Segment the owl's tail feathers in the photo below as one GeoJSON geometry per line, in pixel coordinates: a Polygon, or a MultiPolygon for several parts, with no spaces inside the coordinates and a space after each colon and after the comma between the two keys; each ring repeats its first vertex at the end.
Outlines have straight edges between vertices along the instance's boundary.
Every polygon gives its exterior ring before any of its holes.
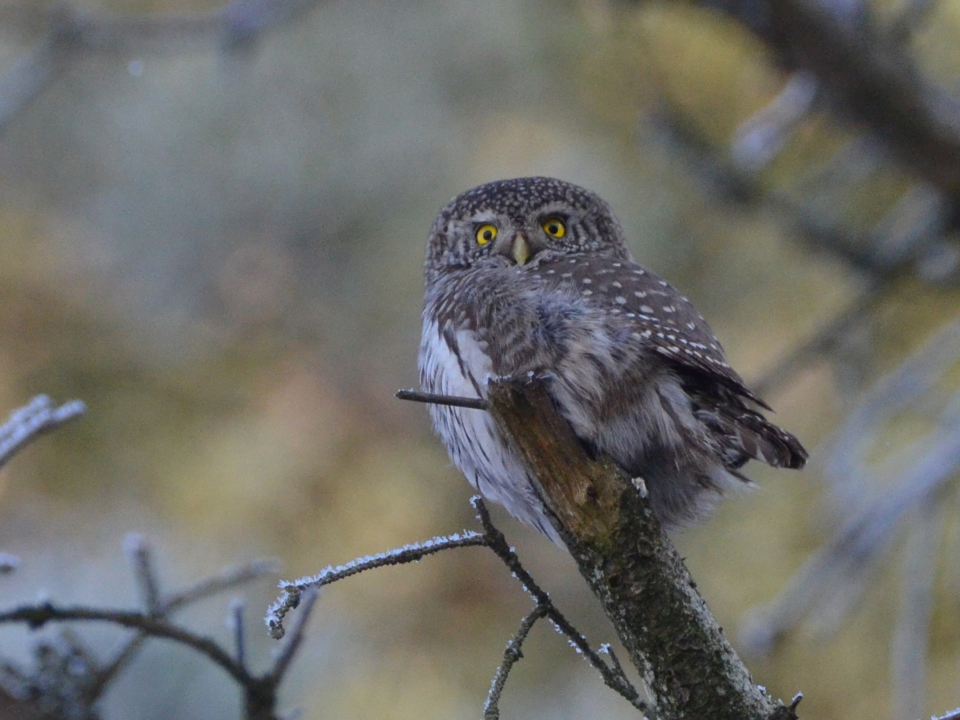
{"type": "Polygon", "coordinates": [[[775,467],[799,469],[805,465],[808,454],[800,442],[791,434],[770,422],[763,416],[740,403],[728,403],[724,405],[714,405],[709,410],[703,407],[696,413],[699,419],[712,430],[719,446],[726,469],[733,474],[739,476],[738,470],[749,460],[754,459],[775,467]]]}
{"type": "Polygon", "coordinates": [[[802,469],[808,458],[808,453],[796,437],[772,423],[757,413],[747,410],[734,418],[728,418],[733,421],[728,429],[732,431],[728,437],[744,457],[740,464],[751,458],[765,463],[771,466],[793,469],[802,469]]]}

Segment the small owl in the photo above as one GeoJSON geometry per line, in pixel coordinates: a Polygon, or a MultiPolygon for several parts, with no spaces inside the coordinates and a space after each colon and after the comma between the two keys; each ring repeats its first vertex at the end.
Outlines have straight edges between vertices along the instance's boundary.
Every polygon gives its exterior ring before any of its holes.
{"type": "MultiPolygon", "coordinates": [[[[677,289],[636,262],[627,248],[621,227],[606,202],[592,192],[560,180],[534,177],[490,182],[459,195],[440,211],[428,240],[425,265],[425,295],[419,361],[420,387],[430,393],[484,398],[489,377],[537,374],[546,378],[548,392],[576,434],[592,453],[608,455],[631,476],[644,479],[654,513],[668,530],[690,524],[708,512],[726,489],[749,482],[739,471],[752,458],[776,467],[802,468],[808,455],[795,437],[766,420],[755,408],[769,408],[727,363],[722,347],[701,315],[677,289]]],[[[453,460],[479,492],[558,542],[522,463],[484,410],[431,404],[431,420],[453,460]]]]}

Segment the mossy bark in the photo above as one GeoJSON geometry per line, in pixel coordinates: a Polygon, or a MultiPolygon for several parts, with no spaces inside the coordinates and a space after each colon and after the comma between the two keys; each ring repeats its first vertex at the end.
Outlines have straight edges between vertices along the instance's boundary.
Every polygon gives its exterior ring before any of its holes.
{"type": "Polygon", "coordinates": [[[628,479],[610,460],[591,460],[564,419],[556,411],[542,384],[537,381],[493,380],[489,388],[489,409],[503,435],[510,439],[534,477],[550,518],[595,595],[599,598],[620,639],[650,689],[660,720],[789,720],[797,717],[793,710],[773,701],[756,685],[708,609],[675,548],[652,513],[642,482],[628,479]]]}

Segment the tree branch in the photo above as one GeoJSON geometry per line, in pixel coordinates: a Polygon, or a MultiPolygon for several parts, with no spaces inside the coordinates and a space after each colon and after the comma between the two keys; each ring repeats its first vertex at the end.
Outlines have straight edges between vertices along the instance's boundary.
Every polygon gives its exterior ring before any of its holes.
{"type": "Polygon", "coordinates": [[[591,461],[566,422],[559,416],[542,383],[494,379],[488,386],[490,411],[504,437],[510,438],[532,476],[552,522],[614,626],[631,659],[651,691],[658,715],[665,720],[708,717],[712,720],[787,720],[797,717],[793,709],[772,701],[753,681],[706,606],[685,566],[651,511],[642,480],[628,481],[609,460],[591,461]]]}
{"type": "Polygon", "coordinates": [[[613,668],[606,664],[597,652],[593,650],[587,640],[555,606],[549,596],[539,585],[522,564],[518,556],[507,542],[502,532],[493,525],[489,514],[481,498],[477,496],[472,501],[478,512],[478,517],[485,531],[484,536],[487,545],[503,562],[539,607],[543,609],[545,617],[551,621],[558,632],[565,636],[573,647],[599,672],[605,684],[620,694],[643,713],[649,715],[652,711],[626,677],[618,663],[614,662],[613,668]]]}
{"type": "Polygon", "coordinates": [[[484,720],[500,720],[499,702],[512,666],[523,657],[522,648],[523,643],[537,621],[547,615],[544,606],[538,604],[523,618],[515,635],[510,638],[504,652],[504,658],[495,675],[484,708],[484,720]]]}
{"type": "Polygon", "coordinates": [[[410,544],[387,552],[357,559],[336,567],[329,566],[317,575],[305,577],[292,582],[284,581],[279,585],[283,593],[268,609],[265,621],[271,636],[275,639],[282,639],[286,631],[283,624],[283,620],[289,611],[298,607],[305,590],[312,588],[319,589],[325,586],[362,572],[384,566],[418,562],[425,557],[445,550],[454,548],[487,545],[487,538],[479,533],[466,531],[462,533],[441,537],[436,537],[426,542],[410,544]]]}
{"type": "Polygon", "coordinates": [[[245,687],[256,681],[214,641],[173,625],[164,619],[138,612],[77,606],[73,607],[59,607],[47,603],[39,605],[22,606],[0,613],[0,623],[25,623],[32,629],[36,629],[50,622],[83,621],[100,621],[142,631],[150,636],[172,640],[187,646],[204,655],[234,678],[237,683],[245,687]]]}
{"type": "Polygon", "coordinates": [[[755,32],[775,54],[782,65],[791,69],[801,68],[815,75],[842,115],[881,138],[901,163],[954,198],[960,197],[960,106],[957,100],[925,80],[896,38],[903,35],[902,22],[885,32],[867,17],[850,18],[840,15],[831,4],[807,0],[702,0],[699,4],[722,9],[755,32]]]}

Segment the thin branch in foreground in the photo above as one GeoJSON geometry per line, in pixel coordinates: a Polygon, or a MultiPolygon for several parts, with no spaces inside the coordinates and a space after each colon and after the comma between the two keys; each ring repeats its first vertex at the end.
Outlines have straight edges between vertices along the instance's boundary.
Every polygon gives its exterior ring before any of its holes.
{"type": "Polygon", "coordinates": [[[413,401],[428,404],[435,404],[483,410],[488,408],[487,401],[481,398],[473,398],[457,396],[452,396],[418,391],[411,389],[406,390],[399,390],[394,394],[399,399],[413,401]]]}
{"type": "Polygon", "coordinates": [[[78,400],[69,401],[58,407],[54,406],[52,401],[47,395],[37,395],[26,405],[13,411],[7,422],[0,426],[0,469],[4,466],[15,454],[39,436],[52,431],[65,424],[81,416],[86,410],[85,404],[78,400]]]}
{"type": "Polygon", "coordinates": [[[390,551],[357,559],[336,567],[329,566],[317,575],[305,577],[292,582],[285,581],[278,584],[284,593],[269,607],[265,620],[271,637],[278,640],[284,636],[283,620],[289,611],[299,606],[303,592],[310,588],[320,588],[356,574],[380,567],[417,562],[425,557],[446,550],[455,548],[486,545],[486,536],[470,531],[465,531],[448,536],[437,537],[422,543],[409,544],[390,551]]]}
{"type": "MultiPolygon", "coordinates": [[[[437,537],[423,543],[409,544],[391,551],[357,559],[336,567],[329,566],[319,574],[292,582],[281,582],[280,586],[284,593],[269,608],[265,619],[270,635],[277,640],[285,636],[283,621],[288,612],[298,607],[305,598],[305,592],[316,590],[356,574],[381,567],[416,562],[427,556],[446,550],[474,546],[487,546],[495,553],[519,581],[535,603],[535,608],[527,618],[540,617],[548,618],[558,632],[566,637],[574,649],[587,659],[600,674],[605,684],[617,692],[648,717],[654,717],[652,708],[644,702],[615,659],[613,667],[609,666],[589,644],[586,639],[554,605],[546,592],[542,590],[522,564],[502,533],[492,522],[487,509],[479,495],[471,499],[484,533],[469,531],[448,536],[437,537]]],[[[497,673],[501,688],[514,661],[497,673]]]]}
{"type": "Polygon", "coordinates": [[[599,653],[608,655],[610,657],[612,666],[617,673],[625,677],[625,672],[621,663],[611,644],[603,644],[599,649],[599,653]]]}
{"type": "Polygon", "coordinates": [[[544,609],[545,617],[551,621],[558,632],[566,637],[570,643],[598,671],[606,685],[621,695],[645,715],[653,717],[654,709],[641,698],[639,693],[626,677],[622,668],[611,667],[594,651],[585,638],[555,606],[547,593],[542,590],[520,561],[514,550],[510,547],[501,531],[493,524],[486,506],[479,496],[474,496],[471,501],[477,511],[479,519],[484,529],[485,544],[495,553],[519,581],[538,606],[544,609]]]}
{"type": "Polygon", "coordinates": [[[499,702],[508,677],[513,665],[523,657],[522,648],[523,643],[537,621],[546,616],[546,608],[538,603],[522,620],[516,633],[510,638],[505,649],[503,661],[496,671],[484,708],[484,720],[500,720],[499,702]]]}

